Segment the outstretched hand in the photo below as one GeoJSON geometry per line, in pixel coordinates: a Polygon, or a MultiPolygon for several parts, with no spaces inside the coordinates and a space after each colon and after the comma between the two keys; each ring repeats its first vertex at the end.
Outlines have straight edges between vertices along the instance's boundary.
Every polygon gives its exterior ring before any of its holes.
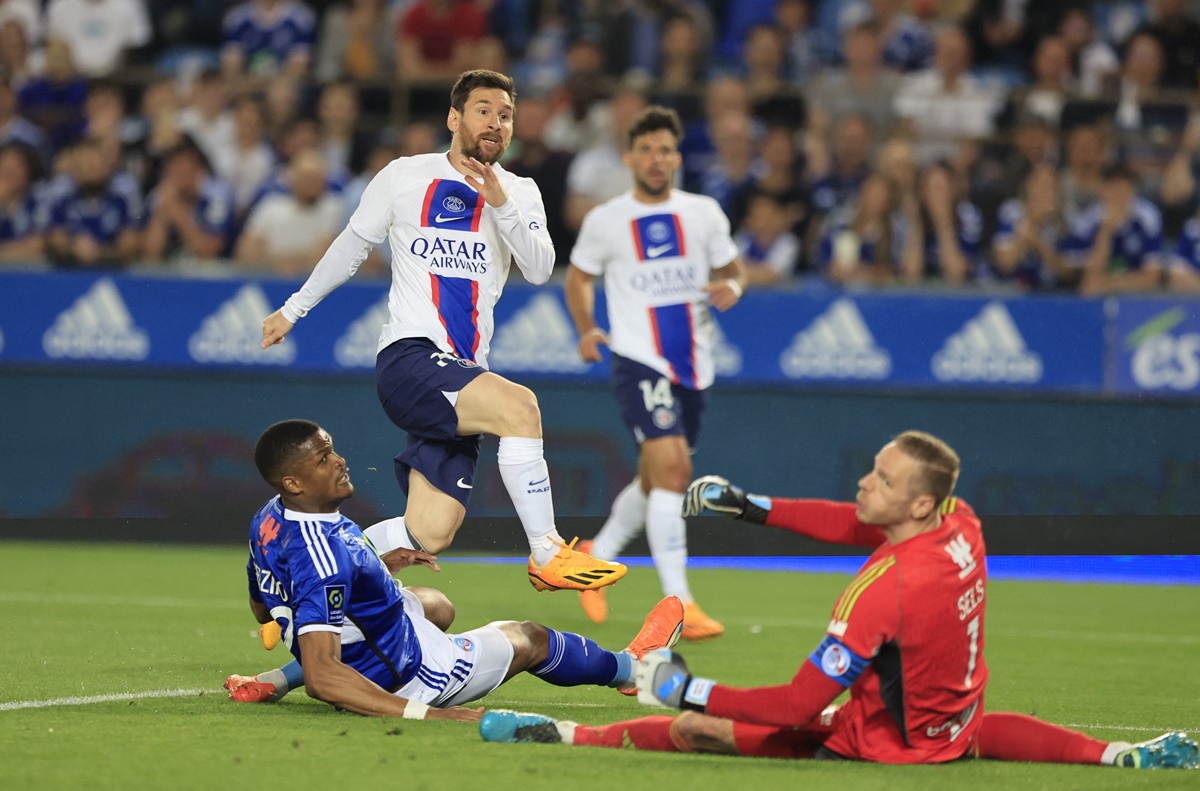
{"type": "Polygon", "coordinates": [[[282,342],[295,325],[284,317],[281,310],[277,310],[263,321],[263,340],[260,348],[266,350],[271,346],[282,342]]]}
{"type": "Polygon", "coordinates": [[[487,203],[494,208],[501,206],[509,200],[507,194],[492,167],[471,156],[470,158],[460,160],[460,164],[478,177],[464,175],[465,181],[474,189],[482,195],[487,203]]]}
{"type": "Polygon", "coordinates": [[[601,345],[610,345],[609,337],[600,327],[594,327],[581,336],[577,348],[581,359],[586,362],[601,362],[603,358],[600,348],[601,345]]]}
{"type": "Polygon", "coordinates": [[[404,548],[396,548],[381,556],[390,574],[395,574],[402,569],[415,565],[422,565],[436,572],[441,572],[436,556],[421,551],[404,548]]]}

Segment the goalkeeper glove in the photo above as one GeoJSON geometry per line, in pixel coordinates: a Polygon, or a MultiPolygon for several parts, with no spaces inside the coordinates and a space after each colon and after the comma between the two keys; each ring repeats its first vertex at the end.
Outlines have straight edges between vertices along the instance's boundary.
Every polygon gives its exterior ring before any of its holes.
{"type": "Polygon", "coordinates": [[[706,508],[726,514],[734,518],[759,524],[765,524],[771,507],[771,499],[760,495],[749,495],[723,477],[714,475],[706,475],[697,479],[690,484],[686,492],[682,514],[685,517],[700,515],[706,508]]]}
{"type": "Polygon", "coordinates": [[[258,633],[266,650],[272,650],[278,645],[282,638],[281,627],[277,621],[273,620],[261,625],[258,633]]]}
{"type": "Polygon", "coordinates": [[[705,712],[709,695],[715,682],[709,679],[691,676],[683,657],[667,648],[663,648],[646,653],[639,662],[636,673],[637,697],[641,704],[705,712]]]}

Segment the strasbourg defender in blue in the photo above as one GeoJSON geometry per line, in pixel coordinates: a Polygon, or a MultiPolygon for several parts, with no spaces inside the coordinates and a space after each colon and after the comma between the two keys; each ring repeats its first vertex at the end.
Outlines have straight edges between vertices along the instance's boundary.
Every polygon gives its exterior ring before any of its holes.
{"type": "Polygon", "coordinates": [[[334,450],[330,435],[313,422],[291,420],[272,425],[260,438],[254,455],[257,468],[279,494],[260,509],[251,524],[248,571],[251,609],[261,624],[275,624],[298,663],[255,677],[231,676],[225,684],[234,700],[259,702],[276,699],[303,682],[309,695],[342,709],[373,716],[477,720],[481,713],[460,706],[484,696],[517,673],[525,670],[559,686],[593,684],[631,690],[633,663],[643,652],[675,642],[682,625],[682,603],[670,596],[651,612],[641,632],[623,652],[606,651],[589,639],[529,622],[501,621],[455,635],[443,632],[453,618],[453,607],[443,594],[431,588],[404,588],[388,571],[419,563],[437,570],[436,559],[427,553],[401,548],[388,553],[386,565],[354,522],[338,513],[339,505],[354,493],[346,463],[334,450]]]}

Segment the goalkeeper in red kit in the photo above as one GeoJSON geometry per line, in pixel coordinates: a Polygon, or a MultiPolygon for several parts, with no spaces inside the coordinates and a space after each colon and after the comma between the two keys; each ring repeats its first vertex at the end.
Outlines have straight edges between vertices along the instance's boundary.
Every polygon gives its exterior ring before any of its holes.
{"type": "Polygon", "coordinates": [[[746,493],[716,475],[694,480],[685,498],[685,517],[711,510],[748,522],[786,529],[824,542],[869,547],[873,554],[837,600],[824,638],[788,684],[742,690],[692,675],[682,657],[666,649],[643,656],[636,675],[640,702],[683,710],[679,716],[655,716],[603,726],[587,726],[528,713],[497,710],[486,713],[479,727],[485,740],[563,742],[582,745],[784,758],[852,759],[889,763],[941,763],[970,756],[997,760],[1105,764],[1133,768],[1198,767],[1197,744],[1184,733],[1170,733],[1141,744],[1104,741],[1021,714],[983,711],[988,672],[984,658],[987,579],[985,544],[979,519],[967,504],[951,495],[959,473],[959,457],[945,442],[924,432],[906,431],[877,453],[873,469],[861,479],[855,503],[765,497],[746,493]],[[848,688],[849,701],[833,704],[848,688]]]}

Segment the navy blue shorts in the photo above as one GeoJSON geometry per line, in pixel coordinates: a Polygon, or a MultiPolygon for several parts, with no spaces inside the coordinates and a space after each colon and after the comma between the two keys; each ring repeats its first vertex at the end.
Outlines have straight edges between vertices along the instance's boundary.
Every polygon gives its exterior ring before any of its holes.
{"type": "Polygon", "coordinates": [[[469,499],[479,453],[480,435],[460,436],[456,434],[458,423],[456,410],[443,393],[459,391],[486,371],[475,363],[440,351],[429,339],[412,338],[396,341],[379,352],[376,367],[378,396],[385,412],[396,425],[407,432],[407,448],[395,458],[395,472],[399,483],[407,497],[409,470],[415,469],[427,478],[433,486],[458,500],[465,507],[469,499]]]}
{"type": "Polygon", "coordinates": [[[685,436],[689,449],[696,448],[706,405],[706,393],[702,390],[693,390],[671,382],[668,377],[645,365],[614,354],[611,358],[612,384],[622,417],[639,445],[645,440],[677,435],[685,436]]]}

